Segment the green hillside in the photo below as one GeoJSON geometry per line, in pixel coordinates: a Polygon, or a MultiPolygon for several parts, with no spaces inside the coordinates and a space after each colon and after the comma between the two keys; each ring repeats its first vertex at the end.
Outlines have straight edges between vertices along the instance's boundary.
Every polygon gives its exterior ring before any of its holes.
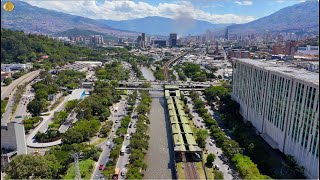
{"type": "Polygon", "coordinates": [[[117,40],[118,38],[113,36],[98,32],[90,30],[78,29],[79,28],[74,28],[72,29],[71,29],[61,32],[56,33],[55,36],[85,36],[98,35],[102,35],[105,41],[106,40],[117,40]]]}
{"type": "Polygon", "coordinates": [[[57,40],[40,35],[27,35],[22,31],[13,31],[5,29],[1,29],[1,63],[18,63],[35,62],[39,60],[42,55],[47,55],[50,57],[42,63],[47,62],[53,65],[64,64],[64,63],[79,60],[80,57],[87,57],[86,60],[100,60],[104,59],[101,54],[101,53],[94,51],[89,48],[81,47],[74,46],[66,44],[57,40]]]}

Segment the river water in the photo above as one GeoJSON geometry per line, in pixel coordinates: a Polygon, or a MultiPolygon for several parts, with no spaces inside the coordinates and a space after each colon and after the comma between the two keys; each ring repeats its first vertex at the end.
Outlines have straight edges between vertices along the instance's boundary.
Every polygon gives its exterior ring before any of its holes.
{"type": "MultiPolygon", "coordinates": [[[[150,95],[152,98],[151,108],[149,116],[150,121],[149,132],[150,139],[149,140],[149,148],[145,158],[146,164],[148,165],[145,173],[144,174],[144,179],[173,179],[175,175],[174,170],[174,161],[173,144],[171,138],[170,125],[167,111],[163,92],[149,91],[150,95]]],[[[152,71],[146,67],[142,66],[143,67],[139,67],[142,73],[146,80],[154,82],[155,78],[152,71]]]]}
{"type": "Polygon", "coordinates": [[[143,75],[146,79],[146,80],[150,81],[154,81],[155,79],[153,72],[147,67],[143,66],[140,66],[139,68],[141,71],[143,75]]]}
{"type": "Polygon", "coordinates": [[[155,97],[151,91],[149,95],[153,96],[151,106],[151,109],[149,117],[150,119],[149,133],[150,137],[149,142],[149,148],[145,159],[148,166],[146,171],[144,175],[144,179],[173,179],[175,175],[174,170],[173,172],[174,166],[174,161],[173,163],[174,157],[173,148],[169,126],[170,126],[168,119],[168,114],[166,108],[165,101],[165,97],[155,97]]]}

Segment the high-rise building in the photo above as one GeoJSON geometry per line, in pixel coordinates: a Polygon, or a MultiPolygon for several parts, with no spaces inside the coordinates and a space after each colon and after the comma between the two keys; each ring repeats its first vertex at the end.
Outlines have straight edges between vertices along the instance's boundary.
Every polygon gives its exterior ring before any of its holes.
{"type": "Polygon", "coordinates": [[[293,56],[295,52],[295,48],[297,44],[297,42],[293,41],[288,41],[287,43],[286,41],[285,48],[285,54],[288,55],[293,56]]]}
{"type": "Polygon", "coordinates": [[[124,42],[123,38],[118,38],[118,44],[123,44],[124,42]]]}
{"type": "Polygon", "coordinates": [[[242,49],[233,49],[229,51],[229,57],[232,58],[249,58],[250,60],[251,56],[250,52],[242,49]]]}
{"type": "Polygon", "coordinates": [[[141,47],[145,47],[146,42],[146,38],[145,33],[142,33],[141,38],[141,47]]]}
{"type": "Polygon", "coordinates": [[[169,47],[175,47],[177,44],[177,33],[170,33],[169,38],[169,47]]]}
{"type": "Polygon", "coordinates": [[[165,47],[166,47],[166,40],[152,40],[152,45],[155,46],[160,47],[158,48],[165,47]]]}
{"type": "Polygon", "coordinates": [[[284,46],[280,45],[273,45],[272,50],[272,54],[276,55],[281,54],[285,54],[285,50],[284,46]]]}
{"type": "Polygon", "coordinates": [[[141,47],[142,37],[143,36],[138,36],[137,41],[136,39],[137,43],[137,46],[140,47],[141,47]]]}
{"type": "Polygon", "coordinates": [[[312,46],[308,45],[305,47],[298,47],[297,52],[298,54],[305,55],[319,55],[319,46],[312,46]]]}
{"type": "Polygon", "coordinates": [[[229,33],[228,28],[226,28],[225,33],[225,39],[228,40],[229,40],[229,33]]]}
{"type": "Polygon", "coordinates": [[[305,174],[308,178],[317,179],[319,178],[319,121],[319,79],[318,74],[305,70],[258,60],[239,59],[234,61],[233,68],[233,87],[232,98],[240,104],[240,111],[245,121],[250,121],[259,133],[273,149],[277,149],[286,154],[292,155],[299,165],[305,167],[305,174]]]}
{"type": "Polygon", "coordinates": [[[91,44],[98,45],[99,44],[103,44],[104,43],[103,38],[103,36],[101,35],[93,35],[95,36],[91,36],[90,40],[91,44]]]}

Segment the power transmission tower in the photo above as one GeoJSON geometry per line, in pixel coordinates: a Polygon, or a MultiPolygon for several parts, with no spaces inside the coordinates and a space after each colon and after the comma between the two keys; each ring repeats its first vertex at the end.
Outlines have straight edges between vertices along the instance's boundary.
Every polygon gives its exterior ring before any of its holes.
{"type": "Polygon", "coordinates": [[[75,180],[81,180],[81,177],[79,167],[79,159],[78,161],[79,158],[78,153],[75,153],[71,154],[74,159],[75,167],[75,180]]]}

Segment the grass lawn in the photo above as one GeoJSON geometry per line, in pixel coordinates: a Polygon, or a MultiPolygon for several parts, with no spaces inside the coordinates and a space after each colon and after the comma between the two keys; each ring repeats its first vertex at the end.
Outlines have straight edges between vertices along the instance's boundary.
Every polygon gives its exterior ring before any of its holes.
{"type": "Polygon", "coordinates": [[[101,143],[107,139],[107,137],[99,138],[98,136],[98,140],[97,140],[93,143],[91,145],[95,146],[101,143]]]}
{"type": "Polygon", "coordinates": [[[184,163],[180,162],[175,164],[177,164],[177,169],[178,179],[185,179],[184,169],[182,168],[182,164],[184,163]]]}
{"type": "MultiPolygon", "coordinates": [[[[85,174],[85,176],[80,178],[85,179],[90,179],[93,170],[94,162],[96,162],[90,159],[88,159],[84,161],[79,161],[79,163],[80,175],[85,174]],[[91,170],[90,167],[90,166],[92,166],[91,170]]],[[[75,170],[74,163],[71,163],[68,168],[67,173],[64,177],[63,179],[74,179],[75,175],[75,170]]]]}
{"type": "Polygon", "coordinates": [[[202,166],[202,162],[195,162],[195,164],[197,168],[198,176],[199,174],[200,179],[206,179],[205,173],[203,167],[202,166]]]}
{"type": "Polygon", "coordinates": [[[204,167],[206,168],[206,172],[207,174],[208,180],[214,180],[214,176],[213,169],[212,168],[204,167]]]}
{"type": "Polygon", "coordinates": [[[63,101],[65,97],[63,96],[59,97],[59,99],[55,102],[54,102],[50,108],[50,110],[53,110],[54,109],[63,101]]]}

